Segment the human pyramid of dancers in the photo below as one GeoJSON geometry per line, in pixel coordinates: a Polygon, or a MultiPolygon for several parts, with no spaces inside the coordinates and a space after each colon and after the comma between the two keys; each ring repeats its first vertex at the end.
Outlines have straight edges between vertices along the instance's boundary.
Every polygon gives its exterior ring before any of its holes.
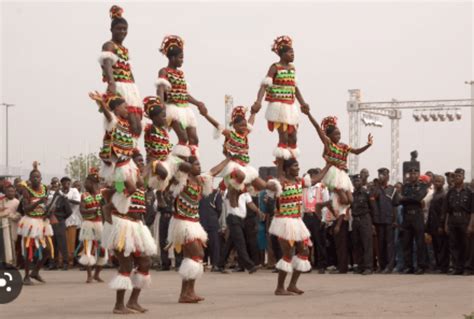
{"type": "MultiPolygon", "coordinates": [[[[88,282],[101,281],[99,273],[107,258],[107,250],[113,252],[119,262],[118,273],[110,283],[110,288],[117,290],[114,313],[146,312],[138,303],[140,291],[151,284],[149,272],[152,255],[157,254],[157,248],[149,230],[142,221],[145,210],[145,186],[151,187],[156,191],[159,207],[165,207],[164,193],[171,192],[175,200],[173,216],[169,225],[168,247],[183,253],[184,258],[179,270],[182,280],[179,303],[196,303],[205,299],[195,293],[195,282],[203,273],[203,248],[206,244],[207,234],[199,222],[199,200],[212,191],[214,177],[222,178],[228,190],[227,199],[232,209],[238,209],[238,198],[241,192],[266,190],[277,199],[277,211],[268,231],[279,238],[283,256],[275,266],[278,270],[277,295],[303,294],[297,287],[297,281],[301,273],[312,269],[309,260],[310,234],[301,217],[302,189],[321,180],[333,192],[332,209],[337,212],[345,211],[351,205],[353,186],[347,172],[347,157],[349,153],[359,154],[371,146],[373,137],[369,135],[366,147],[355,149],[339,142],[341,135],[334,117],[325,117],[320,126],[313,116],[298,87],[293,64],[294,56],[291,37],[280,36],[274,40],[272,49],[280,58],[279,62],[272,64],[258,92],[257,100],[250,108],[250,115],[247,120],[247,108],[239,105],[232,110],[231,129],[226,129],[210,115],[205,105],[190,94],[182,71],[184,42],[179,36],[173,35],[164,37],[160,50],[168,59],[168,66],[160,69],[156,83],[156,95],[141,99],[131,69],[128,50],[123,44],[129,24],[122,16],[123,9],[114,5],[110,10],[112,39],[103,45],[99,61],[103,71],[103,81],[107,83],[106,93],[92,92],[88,94],[99,106],[99,112],[103,113],[105,133],[99,156],[102,160],[102,168],[91,170],[85,185],[87,191],[83,196],[84,223],[81,229],[82,254],[79,262],[87,266],[88,282]],[[276,178],[264,181],[250,164],[248,139],[264,98],[268,103],[265,116],[269,130],[278,132],[279,142],[273,153],[278,173],[276,178]],[[299,178],[297,135],[300,110],[308,117],[324,145],[324,158],[327,164],[315,180],[299,178]],[[225,139],[223,160],[205,174],[201,172],[196,118],[190,104],[195,105],[200,113],[225,139]],[[137,140],[141,136],[143,116],[149,123],[144,126],[145,160],[137,149],[137,140]],[[178,144],[173,146],[170,141],[169,130],[176,132],[178,144]],[[125,290],[132,290],[129,301],[125,304],[125,290]],[[99,190],[100,178],[108,185],[105,189],[99,190]],[[285,288],[285,279],[289,273],[291,277],[289,285],[285,288]],[[93,266],[96,270],[92,277],[93,266]]],[[[53,233],[48,219],[37,219],[45,214],[45,188],[41,184],[40,172],[35,168],[32,172],[32,183],[28,190],[31,205],[20,223],[20,234],[24,237],[23,247],[27,250],[45,252],[52,246],[47,240],[53,233]]],[[[30,275],[28,265],[25,271],[25,284],[32,278],[42,281],[38,265],[30,275]]]]}

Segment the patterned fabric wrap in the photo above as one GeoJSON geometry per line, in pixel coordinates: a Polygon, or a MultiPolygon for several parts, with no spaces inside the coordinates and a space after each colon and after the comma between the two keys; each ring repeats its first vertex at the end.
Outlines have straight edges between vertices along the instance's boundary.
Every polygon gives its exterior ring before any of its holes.
{"type": "Polygon", "coordinates": [[[329,163],[342,170],[347,170],[347,160],[348,154],[351,149],[351,147],[345,144],[336,144],[332,142],[329,142],[328,149],[326,149],[323,156],[325,160],[329,163]]]}
{"type": "Polygon", "coordinates": [[[145,129],[145,133],[144,138],[145,147],[148,163],[152,158],[161,161],[166,160],[172,149],[172,145],[170,141],[168,132],[164,129],[159,127],[154,126],[153,124],[149,124],[145,129]]]}
{"type": "Polygon", "coordinates": [[[143,189],[137,189],[137,191],[132,194],[131,198],[131,202],[129,210],[129,213],[137,214],[146,214],[146,210],[145,193],[143,189]]]}
{"type": "MultiPolygon", "coordinates": [[[[128,49],[123,46],[120,46],[114,43],[114,53],[118,59],[115,62],[112,67],[114,80],[117,82],[134,83],[134,79],[129,62],[129,54],[128,49]]],[[[107,82],[106,77],[103,71],[103,82],[107,82]]]]}
{"type": "MultiPolygon", "coordinates": [[[[134,149],[134,139],[131,131],[129,122],[126,120],[121,118],[117,118],[117,123],[115,127],[110,134],[110,154],[115,154],[119,158],[129,158],[132,156],[134,149]]],[[[105,150],[103,146],[104,152],[105,150]]],[[[105,142],[105,136],[104,139],[105,142]]]]}
{"type": "Polygon", "coordinates": [[[271,102],[279,102],[287,104],[293,104],[295,100],[296,85],[295,76],[295,72],[294,68],[289,69],[285,69],[282,65],[276,64],[277,71],[273,79],[272,85],[267,86],[266,92],[266,96],[265,100],[271,102]]]}
{"type": "Polygon", "coordinates": [[[275,217],[301,218],[301,211],[303,195],[303,184],[302,179],[294,183],[284,183],[282,186],[282,192],[279,198],[277,199],[278,209],[275,217]]]}
{"type": "Polygon", "coordinates": [[[81,196],[81,200],[84,204],[84,206],[86,210],[95,209],[95,212],[91,213],[81,213],[83,219],[89,221],[100,221],[101,219],[102,214],[101,207],[102,195],[101,193],[97,194],[94,195],[88,192],[84,192],[81,196]]]}
{"type": "Polygon", "coordinates": [[[242,135],[234,131],[230,131],[230,133],[226,136],[224,144],[224,153],[234,161],[244,166],[251,162],[248,154],[249,150],[248,139],[246,134],[242,135]]]}
{"type": "Polygon", "coordinates": [[[178,105],[176,106],[180,107],[184,107],[188,106],[188,98],[187,85],[184,76],[184,72],[180,70],[171,69],[170,67],[166,69],[167,74],[165,78],[171,85],[171,89],[166,92],[166,97],[165,99],[166,103],[178,105]]]}
{"type": "Polygon", "coordinates": [[[194,183],[188,180],[182,191],[178,195],[175,202],[175,212],[174,217],[178,219],[182,219],[192,221],[199,221],[199,202],[202,196],[203,187],[199,184],[194,183]]]}
{"type": "MultiPolygon", "coordinates": [[[[41,187],[41,191],[39,192],[34,191],[33,189],[28,186],[25,186],[25,187],[30,195],[30,202],[33,203],[43,198],[48,196],[47,192],[47,188],[46,186],[42,184],[41,187]]],[[[46,209],[46,205],[47,204],[43,203],[35,207],[33,211],[26,213],[26,215],[32,217],[37,218],[45,216],[46,212],[45,207],[46,209]]]]}

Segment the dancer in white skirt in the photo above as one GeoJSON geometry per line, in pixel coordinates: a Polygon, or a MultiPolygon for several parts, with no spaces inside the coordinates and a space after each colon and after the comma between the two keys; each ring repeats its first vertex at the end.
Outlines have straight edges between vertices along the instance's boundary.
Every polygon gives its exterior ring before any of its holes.
{"type": "Polygon", "coordinates": [[[49,257],[54,258],[54,251],[52,239],[53,231],[47,211],[46,205],[48,200],[48,196],[47,187],[41,183],[42,177],[37,164],[36,160],[33,164],[33,169],[30,173],[29,178],[29,182],[23,185],[23,197],[22,202],[25,215],[19,220],[18,233],[22,238],[22,252],[25,262],[25,274],[23,283],[26,285],[33,285],[31,278],[43,283],[45,282],[39,274],[41,268],[49,257]],[[37,261],[31,275],[30,272],[30,264],[35,260],[37,261]]]}
{"type": "Polygon", "coordinates": [[[83,220],[79,235],[79,239],[83,248],[82,254],[78,262],[85,266],[87,271],[87,278],[86,283],[92,283],[94,279],[99,282],[104,282],[100,277],[100,273],[102,266],[106,264],[108,256],[107,250],[102,247],[101,242],[103,229],[102,206],[102,195],[99,188],[99,178],[98,171],[95,167],[91,168],[84,185],[86,190],[81,196],[80,210],[83,220]],[[92,277],[92,268],[95,267],[95,272],[92,277]]]}
{"type": "Polygon", "coordinates": [[[268,127],[270,131],[277,130],[279,135],[279,142],[273,153],[279,164],[280,175],[282,159],[288,159],[292,157],[298,157],[300,152],[297,146],[297,131],[299,123],[299,115],[300,111],[295,103],[295,98],[301,106],[310,107],[304,100],[296,80],[294,64],[294,53],[292,45],[292,39],[288,36],[280,36],[275,39],[271,50],[280,57],[280,61],[271,65],[268,71],[266,78],[262,81],[254,107],[258,110],[261,106],[264,95],[268,105],[265,116],[268,122],[268,127]]]}
{"type": "MultiPolygon", "coordinates": [[[[110,288],[117,291],[116,297],[116,301],[113,312],[120,314],[127,314],[135,311],[144,313],[148,310],[138,304],[138,298],[142,289],[151,286],[151,278],[149,271],[151,264],[151,256],[157,254],[157,247],[148,227],[144,224],[143,219],[146,212],[144,185],[143,180],[140,175],[137,180],[137,187],[135,192],[131,196],[131,204],[128,212],[124,214],[114,209],[109,213],[104,211],[104,217],[105,221],[102,237],[102,245],[107,249],[113,250],[119,262],[119,268],[118,273],[110,283],[110,288]],[[125,306],[124,299],[126,290],[132,290],[129,300],[125,306]]],[[[137,152],[133,158],[140,171],[144,172],[144,162],[142,157],[137,152]]]]}
{"type": "Polygon", "coordinates": [[[188,86],[184,76],[184,72],[180,69],[183,63],[184,56],[183,54],[184,42],[179,36],[173,35],[165,37],[162,43],[160,52],[168,58],[168,66],[160,70],[156,81],[157,93],[161,100],[165,102],[167,114],[168,125],[174,130],[177,135],[179,142],[173,149],[174,155],[187,157],[191,155],[198,156],[198,146],[199,142],[197,132],[197,124],[195,116],[189,104],[196,105],[200,111],[206,108],[204,103],[197,100],[188,92],[188,86]]]}
{"type": "Polygon", "coordinates": [[[248,123],[246,117],[246,108],[242,106],[237,106],[232,111],[230,122],[234,130],[224,129],[215,119],[208,114],[207,110],[203,110],[202,115],[215,127],[218,134],[222,134],[225,138],[224,145],[224,155],[231,160],[217,176],[223,177],[225,183],[228,188],[228,192],[227,197],[232,209],[239,209],[238,204],[238,197],[243,192],[245,187],[252,186],[255,191],[259,191],[268,187],[267,182],[260,178],[256,169],[249,165],[250,160],[249,153],[249,147],[248,136],[251,131],[255,121],[256,111],[252,108],[248,123]]]}
{"type": "Polygon", "coordinates": [[[164,105],[158,97],[149,96],[144,99],[144,107],[146,115],[153,121],[145,127],[144,141],[146,153],[146,157],[147,165],[145,171],[145,183],[150,187],[157,191],[158,207],[165,207],[166,203],[163,197],[163,192],[167,189],[172,178],[175,178],[179,185],[185,183],[186,179],[186,175],[183,171],[189,169],[189,165],[183,158],[171,154],[172,145],[167,131],[166,118],[167,111],[164,105]]]}
{"type": "Polygon", "coordinates": [[[134,77],[131,69],[129,53],[127,48],[122,45],[128,31],[128,22],[122,17],[123,9],[115,5],[110,9],[112,39],[103,44],[99,61],[102,68],[103,82],[107,82],[107,92],[115,95],[119,95],[126,101],[128,110],[130,117],[131,130],[135,139],[140,136],[142,128],[141,123],[143,112],[142,107],[142,103],[137,86],[134,81],[134,77]]]}
{"type": "Polygon", "coordinates": [[[334,192],[332,204],[334,210],[339,213],[345,213],[353,201],[352,195],[353,189],[352,181],[348,175],[347,160],[349,153],[358,155],[368,149],[373,143],[373,138],[371,134],[368,135],[368,140],[366,145],[360,148],[355,149],[345,144],[340,143],[341,133],[337,125],[337,118],[331,116],[324,118],[320,126],[310,112],[309,108],[305,107],[301,111],[307,115],[309,119],[315,128],[324,146],[323,156],[326,162],[332,165],[328,172],[324,177],[323,182],[331,192],[334,192]]]}
{"type": "Polygon", "coordinates": [[[183,251],[184,258],[178,272],[182,278],[182,286],[179,299],[179,303],[196,303],[205,299],[196,294],[194,289],[195,281],[203,274],[203,267],[204,247],[208,239],[207,234],[199,222],[199,202],[202,197],[210,194],[213,189],[212,185],[213,177],[230,161],[227,159],[215,167],[207,174],[201,174],[201,168],[199,160],[194,156],[190,156],[188,161],[191,166],[186,183],[176,196],[174,213],[169,225],[168,234],[168,249],[174,248],[178,253],[183,251]]]}
{"type": "Polygon", "coordinates": [[[127,213],[130,203],[130,196],[135,190],[138,170],[132,158],[133,155],[136,150],[134,146],[133,138],[128,120],[129,114],[127,110],[125,101],[120,97],[116,95],[101,95],[97,91],[89,93],[89,97],[99,105],[99,110],[104,116],[104,124],[105,132],[103,140],[103,145],[99,153],[102,163],[100,171],[100,175],[113,193],[112,201],[116,209],[123,214],[127,213]]]}
{"type": "MultiPolygon", "coordinates": [[[[312,245],[310,239],[310,234],[302,219],[302,210],[303,188],[311,186],[311,180],[307,174],[304,180],[298,178],[299,172],[299,164],[295,158],[283,161],[283,167],[284,175],[277,180],[271,180],[268,182],[277,184],[276,201],[276,212],[269,229],[269,233],[278,237],[283,256],[276,265],[278,272],[278,276],[277,287],[275,291],[275,295],[284,295],[303,294],[305,291],[298,289],[296,285],[301,272],[307,272],[311,270],[311,265],[308,259],[309,254],[309,250],[308,246],[312,245]],[[288,273],[293,273],[288,287],[285,290],[285,280],[288,273]],[[296,255],[292,255],[293,246],[296,246],[296,255]]],[[[315,178],[316,182],[320,181],[329,168],[327,165],[319,175],[315,178]]]]}

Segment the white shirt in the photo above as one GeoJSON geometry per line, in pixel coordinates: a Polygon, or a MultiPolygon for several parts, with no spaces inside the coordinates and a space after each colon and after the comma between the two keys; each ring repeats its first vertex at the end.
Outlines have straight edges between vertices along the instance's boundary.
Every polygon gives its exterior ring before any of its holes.
{"type": "Polygon", "coordinates": [[[251,203],[252,199],[249,193],[247,192],[241,194],[238,199],[238,206],[234,208],[230,206],[230,202],[226,197],[225,203],[226,201],[227,209],[228,213],[237,216],[241,218],[245,218],[247,214],[247,204],[251,203]]]}
{"type": "MultiPolygon", "coordinates": [[[[70,202],[70,206],[72,211],[72,213],[70,217],[66,219],[66,227],[74,226],[79,227],[81,226],[82,222],[82,217],[80,213],[80,205],[78,204],[74,204],[70,202]]],[[[79,202],[81,201],[81,195],[79,191],[75,188],[71,187],[68,192],[69,193],[65,194],[60,189],[60,194],[65,196],[70,200],[76,201],[79,202]]]]}

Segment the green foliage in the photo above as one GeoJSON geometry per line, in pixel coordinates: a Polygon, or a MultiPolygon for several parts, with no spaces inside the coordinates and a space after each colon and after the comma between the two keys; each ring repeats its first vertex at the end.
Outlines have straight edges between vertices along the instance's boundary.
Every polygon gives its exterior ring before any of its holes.
{"type": "Polygon", "coordinates": [[[70,176],[73,181],[78,179],[82,183],[84,182],[88,174],[89,168],[93,167],[100,168],[100,160],[95,153],[90,153],[86,155],[82,154],[69,158],[69,162],[65,169],[65,173],[70,176]]]}

